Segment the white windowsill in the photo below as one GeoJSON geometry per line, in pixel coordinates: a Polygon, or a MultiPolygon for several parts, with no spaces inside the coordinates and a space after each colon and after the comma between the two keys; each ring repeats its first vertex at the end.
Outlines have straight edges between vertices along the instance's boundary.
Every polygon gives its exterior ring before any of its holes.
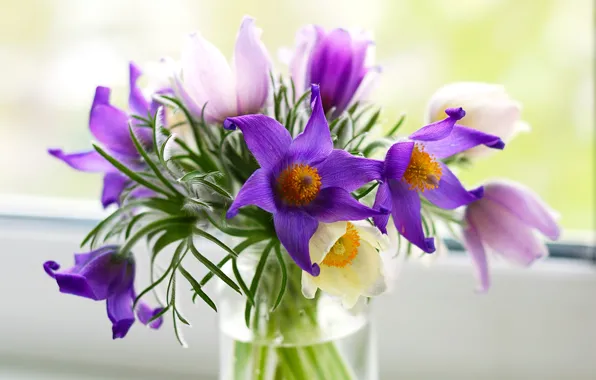
{"type": "MultiPolygon", "coordinates": [[[[449,379],[589,379],[596,373],[596,362],[592,359],[596,349],[596,268],[588,263],[553,259],[541,261],[528,271],[497,264],[493,269],[493,287],[488,295],[474,294],[475,282],[466,256],[449,256],[428,268],[416,263],[407,264],[394,292],[375,302],[374,308],[382,378],[449,379]]],[[[0,275],[0,379],[99,379],[216,378],[218,365],[217,316],[206,305],[187,302],[183,311],[194,326],[185,332],[190,349],[182,349],[177,345],[168,319],[160,331],[152,331],[136,323],[125,340],[112,341],[104,304],[61,294],[42,270],[42,262],[50,258],[69,266],[81,239],[105,212],[94,202],[40,199],[0,196],[0,242],[2,263],[0,275]]],[[[146,256],[143,249],[137,249],[139,286],[146,285],[146,256]]],[[[207,291],[214,294],[213,287],[207,291]]]]}

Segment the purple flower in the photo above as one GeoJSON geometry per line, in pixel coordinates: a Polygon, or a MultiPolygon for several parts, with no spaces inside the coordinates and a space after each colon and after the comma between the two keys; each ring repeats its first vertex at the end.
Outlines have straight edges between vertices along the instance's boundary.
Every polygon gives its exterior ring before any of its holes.
{"type": "Polygon", "coordinates": [[[470,254],[477,271],[480,284],[480,291],[486,291],[490,286],[487,258],[485,247],[509,261],[522,266],[529,266],[537,259],[548,255],[547,247],[533,230],[537,230],[542,234],[552,240],[558,240],[560,233],[560,229],[550,208],[531,190],[519,184],[502,182],[493,182],[485,185],[484,198],[467,206],[465,213],[465,217],[467,224],[463,232],[465,246],[470,254]]]}
{"type": "Polygon", "coordinates": [[[315,277],[319,274],[319,267],[311,262],[308,244],[318,225],[318,221],[329,223],[337,221],[359,220],[383,213],[364,206],[351,196],[350,192],[375,179],[379,179],[383,162],[354,156],[342,150],[334,149],[329,129],[322,106],[318,86],[312,85],[313,111],[304,131],[293,140],[286,128],[272,118],[262,115],[249,115],[227,119],[224,126],[229,129],[240,128],[248,148],[261,166],[244,184],[227,213],[228,218],[235,216],[240,208],[247,205],[255,205],[273,214],[273,219],[279,239],[298,266],[315,277]]]}
{"type": "Polygon", "coordinates": [[[365,61],[368,53],[372,52],[372,40],[364,34],[352,35],[347,31],[342,29],[336,29],[326,32],[322,27],[310,25],[305,27],[298,33],[295,51],[290,63],[290,70],[298,92],[308,89],[311,84],[319,84],[324,112],[326,112],[335,107],[334,116],[338,116],[347,108],[351,101],[360,97],[378,73],[378,68],[368,68],[365,61]]]}
{"type": "Polygon", "coordinates": [[[178,69],[170,62],[174,72],[174,90],[192,114],[199,119],[202,115],[208,123],[221,123],[228,117],[259,112],[264,105],[268,95],[269,83],[270,60],[266,49],[260,38],[261,31],[256,26],[253,18],[244,16],[237,36],[232,66],[226,59],[220,51],[198,33],[190,35],[182,51],[181,64],[181,76],[178,69]],[[204,115],[202,111],[206,104],[204,115]]]}
{"type": "MultiPolygon", "coordinates": [[[[399,233],[412,243],[427,253],[435,252],[434,239],[424,237],[421,219],[421,207],[420,194],[435,205],[443,209],[454,209],[480,199],[483,193],[482,187],[470,191],[466,190],[458,179],[440,159],[448,157],[475,146],[482,144],[495,149],[501,149],[505,146],[498,137],[455,124],[466,115],[462,108],[450,108],[445,111],[448,117],[443,120],[428,125],[411,134],[408,140],[394,144],[387,153],[383,170],[383,182],[378,189],[374,205],[375,209],[391,210],[391,215],[399,233]]],[[[378,228],[385,234],[389,215],[373,217],[373,219],[378,228]]]]}
{"type": "MultiPolygon", "coordinates": [[[[92,134],[105,148],[107,152],[132,169],[141,170],[145,167],[131,139],[129,132],[129,124],[138,125],[138,120],[131,117],[132,114],[146,117],[150,114],[154,116],[159,104],[146,100],[136,83],[141,74],[140,70],[131,62],[130,66],[130,85],[129,104],[130,114],[111,105],[109,101],[110,89],[105,87],[97,87],[90,113],[89,127],[92,134]]],[[[94,150],[76,153],[66,153],[59,149],[49,149],[48,152],[55,157],[63,161],[74,169],[86,172],[97,172],[104,173],[103,190],[101,198],[103,206],[107,207],[113,203],[118,203],[120,195],[125,188],[131,185],[131,181],[94,150]]],[[[145,147],[150,148],[152,144],[151,129],[138,127],[135,132],[145,147]]],[[[149,193],[147,189],[138,189],[134,195],[138,197],[145,196],[149,193]]]]}
{"type": "MultiPolygon", "coordinates": [[[[95,300],[106,300],[108,317],[112,323],[113,339],[122,338],[126,335],[135,320],[133,309],[133,302],[136,296],[134,288],[135,264],[132,258],[124,259],[117,256],[117,246],[105,246],[97,250],[88,253],[74,254],[75,264],[71,269],[61,270],[59,264],[53,261],[44,262],[44,269],[48,275],[55,279],[59,287],[60,292],[79,296],[95,300]]],[[[136,310],[137,317],[142,323],[147,325],[150,319],[162,310],[162,308],[153,309],[140,301],[136,310]]],[[[163,321],[159,318],[149,324],[150,327],[156,329],[160,327],[163,321]]]]}

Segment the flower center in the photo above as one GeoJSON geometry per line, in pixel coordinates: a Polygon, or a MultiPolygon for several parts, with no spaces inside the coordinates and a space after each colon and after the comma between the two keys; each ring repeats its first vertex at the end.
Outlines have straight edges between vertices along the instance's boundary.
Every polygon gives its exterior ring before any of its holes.
{"type": "Polygon", "coordinates": [[[342,268],[351,263],[357,255],[360,244],[360,237],[356,229],[352,223],[347,222],[346,233],[339,238],[332,247],[322,262],[322,264],[329,266],[342,268]]]}
{"type": "Polygon", "coordinates": [[[316,168],[310,166],[305,164],[293,164],[286,168],[278,177],[278,186],[279,192],[282,198],[286,203],[297,206],[301,206],[306,205],[313,201],[318,194],[321,188],[321,179],[316,168]]]}
{"type": "Polygon", "coordinates": [[[416,144],[412,152],[410,162],[403,177],[406,182],[410,185],[409,189],[422,191],[434,189],[438,187],[438,184],[442,175],[442,168],[436,160],[435,157],[424,151],[423,145],[416,144]]]}

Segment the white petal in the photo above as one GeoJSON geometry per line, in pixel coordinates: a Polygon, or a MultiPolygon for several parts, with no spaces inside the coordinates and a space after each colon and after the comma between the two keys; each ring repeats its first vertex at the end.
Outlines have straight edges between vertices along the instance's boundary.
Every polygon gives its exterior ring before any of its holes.
{"type": "Polygon", "coordinates": [[[270,60],[266,49],[260,38],[261,30],[256,27],[253,18],[245,16],[242,22],[236,41],[234,57],[234,71],[236,83],[237,107],[239,115],[246,114],[257,113],[263,106],[267,98],[269,87],[269,82],[270,60]]]}
{"type": "Polygon", "coordinates": [[[205,115],[207,120],[221,122],[227,117],[236,115],[236,98],[234,78],[229,65],[220,51],[197,32],[189,36],[183,49],[181,59],[183,86],[185,91],[201,109],[206,102],[205,115]]]}
{"type": "Polygon", "coordinates": [[[351,222],[355,227],[361,239],[367,242],[374,247],[384,250],[389,248],[390,241],[388,236],[384,235],[380,232],[378,228],[365,221],[353,221],[351,222]]]}
{"type": "Polygon", "coordinates": [[[382,272],[382,263],[380,254],[376,249],[365,241],[361,241],[358,254],[352,263],[353,270],[358,274],[362,288],[360,292],[363,295],[370,296],[370,297],[379,295],[387,290],[387,285],[382,272]]]}
{"type": "Polygon", "coordinates": [[[318,228],[309,241],[309,248],[312,263],[321,263],[324,259],[325,256],[340,237],[346,233],[347,222],[339,221],[341,222],[327,223],[319,223],[318,228]]]}
{"type": "Polygon", "coordinates": [[[296,36],[296,41],[293,55],[289,61],[289,65],[290,73],[296,89],[296,91],[299,96],[308,89],[307,80],[308,60],[317,40],[317,33],[315,27],[312,25],[307,25],[299,30],[296,36]]]}
{"type": "Polygon", "coordinates": [[[302,270],[302,277],[301,281],[302,285],[302,292],[305,297],[309,299],[311,299],[315,297],[316,292],[318,288],[314,281],[312,276],[306,272],[302,270]]]}

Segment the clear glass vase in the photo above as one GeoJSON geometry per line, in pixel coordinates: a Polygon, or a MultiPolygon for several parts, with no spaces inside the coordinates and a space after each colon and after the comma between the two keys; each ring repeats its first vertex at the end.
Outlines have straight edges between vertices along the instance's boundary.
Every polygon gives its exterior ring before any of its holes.
{"type": "MultiPolygon", "coordinates": [[[[277,308],[272,310],[278,298],[280,287],[284,277],[276,255],[272,252],[266,259],[262,277],[255,292],[255,305],[248,308],[246,298],[227,287],[222,288],[218,302],[220,331],[220,380],[276,380],[280,379],[303,380],[373,380],[378,379],[376,345],[370,322],[368,306],[363,302],[351,310],[344,309],[338,301],[318,292],[314,299],[306,299],[301,293],[301,271],[292,261],[286,261],[287,281],[286,290],[277,308]]],[[[237,261],[237,271],[249,287],[253,278],[261,253],[253,251],[241,254],[237,261]]],[[[289,257],[284,251],[283,258],[289,257]]]]}

